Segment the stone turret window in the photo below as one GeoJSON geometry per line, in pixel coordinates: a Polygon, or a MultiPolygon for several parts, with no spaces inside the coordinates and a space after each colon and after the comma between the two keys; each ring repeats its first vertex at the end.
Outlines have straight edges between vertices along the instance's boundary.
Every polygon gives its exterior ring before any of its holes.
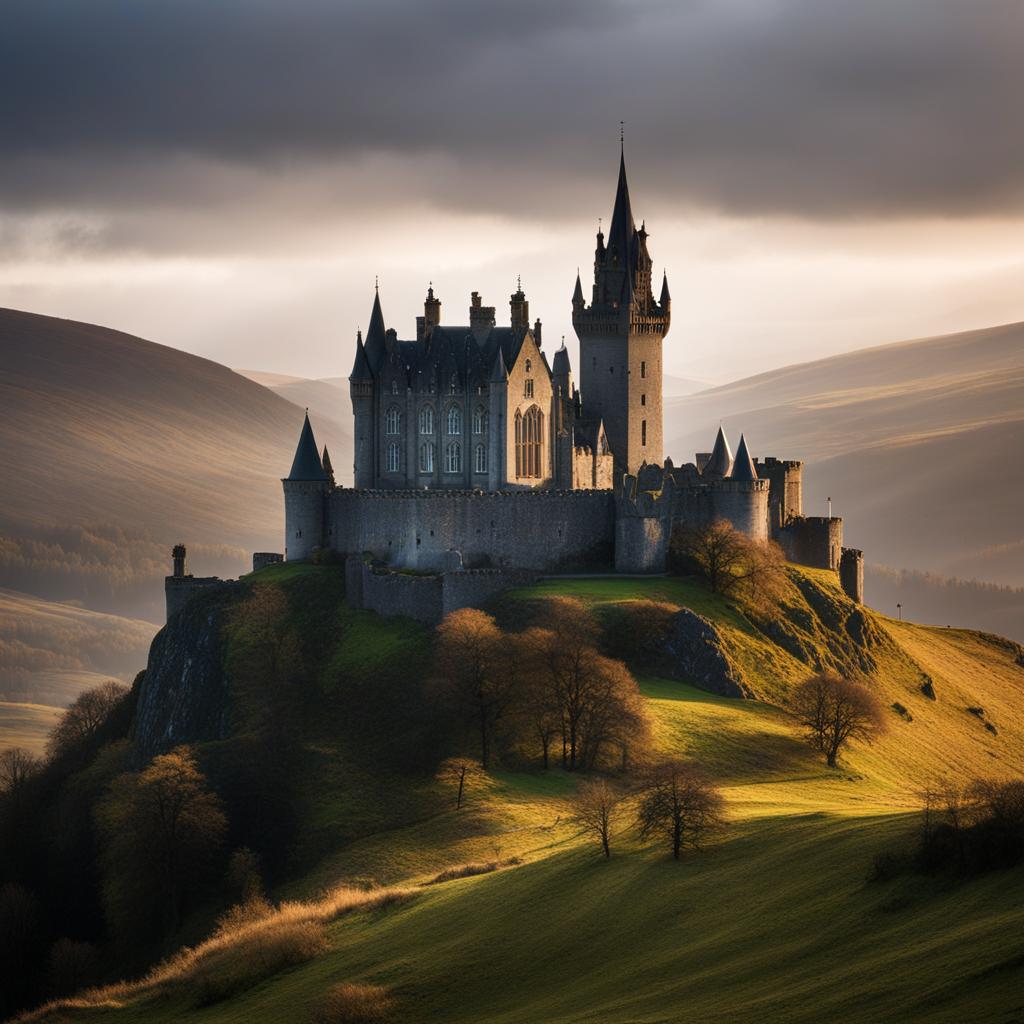
{"type": "Polygon", "coordinates": [[[452,404],[447,411],[447,433],[450,435],[461,435],[462,431],[462,413],[459,406],[452,404]]]}
{"type": "Polygon", "coordinates": [[[642,360],[640,370],[641,368],[641,378],[646,378],[646,362],[642,360]]]}
{"type": "Polygon", "coordinates": [[[420,445],[419,452],[419,469],[421,473],[432,473],[434,470],[434,457],[435,447],[432,442],[425,442],[420,445]]]}
{"type": "Polygon", "coordinates": [[[644,419],[641,423],[641,445],[646,447],[647,441],[647,423],[644,419]]]}
{"type": "Polygon", "coordinates": [[[531,378],[527,378],[524,383],[524,397],[529,398],[534,398],[534,380],[531,378]]]}
{"type": "Polygon", "coordinates": [[[472,425],[473,434],[476,435],[484,434],[486,431],[486,412],[482,406],[478,406],[474,411],[472,425]]]}
{"type": "Polygon", "coordinates": [[[401,431],[401,415],[400,411],[397,407],[393,406],[387,410],[385,421],[385,433],[388,435],[398,435],[401,431]]]}
{"type": "Polygon", "coordinates": [[[393,442],[388,445],[386,459],[387,471],[390,473],[395,473],[399,471],[401,462],[400,447],[398,443],[393,442]]]}
{"type": "Polygon", "coordinates": [[[419,433],[425,435],[432,435],[434,432],[434,411],[432,406],[426,406],[421,409],[419,416],[419,433]]]}
{"type": "Polygon", "coordinates": [[[515,448],[516,476],[522,478],[540,478],[543,474],[543,432],[544,416],[538,406],[534,405],[529,408],[524,416],[517,410],[515,418],[515,448]]]}
{"type": "Polygon", "coordinates": [[[457,442],[452,442],[447,445],[445,456],[445,471],[448,473],[460,473],[462,469],[461,450],[461,445],[457,442]]]}
{"type": "Polygon", "coordinates": [[[475,448],[474,459],[474,471],[477,473],[487,473],[487,452],[486,447],[482,444],[477,444],[475,448]]]}

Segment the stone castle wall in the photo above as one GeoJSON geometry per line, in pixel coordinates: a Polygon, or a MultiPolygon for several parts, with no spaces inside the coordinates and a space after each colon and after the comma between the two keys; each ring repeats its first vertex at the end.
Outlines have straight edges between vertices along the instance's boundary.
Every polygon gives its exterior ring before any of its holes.
{"type": "Polygon", "coordinates": [[[843,531],[843,520],[839,517],[802,517],[792,521],[778,532],[777,540],[790,562],[839,572],[842,553],[843,531]]]}
{"type": "Polygon", "coordinates": [[[210,587],[222,584],[226,582],[218,577],[168,576],[165,581],[166,616],[168,620],[195,596],[199,592],[210,587]]]}
{"type": "Polygon", "coordinates": [[[848,548],[842,548],[839,570],[840,582],[843,589],[852,600],[858,603],[863,603],[864,597],[864,559],[862,550],[848,548]]]}
{"type": "Polygon", "coordinates": [[[328,496],[325,545],[348,554],[366,552],[391,565],[436,572],[448,568],[451,550],[459,551],[467,568],[491,567],[548,570],[612,564],[615,529],[614,497],[611,491],[555,491],[475,492],[445,490],[378,491],[337,488],[328,496]]]}

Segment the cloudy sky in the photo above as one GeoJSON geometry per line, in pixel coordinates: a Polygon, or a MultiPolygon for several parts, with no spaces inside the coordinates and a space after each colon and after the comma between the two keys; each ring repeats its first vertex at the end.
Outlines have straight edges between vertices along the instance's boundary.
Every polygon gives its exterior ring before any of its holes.
{"type": "Polygon", "coordinates": [[[1024,319],[1024,131],[1024,4],[1019,0],[448,0],[216,0],[5,0],[0,45],[0,305],[100,322],[236,366],[315,376],[348,375],[355,329],[367,321],[377,274],[388,325],[409,337],[428,281],[433,280],[447,322],[465,322],[469,291],[477,289],[507,323],[507,300],[519,274],[550,348],[571,331],[569,299],[578,265],[587,279],[598,218],[611,214],[622,119],[635,214],[646,219],[654,261],[668,269],[674,308],[665,361],[677,375],[720,382],[785,363],[890,340],[1024,319]]]}

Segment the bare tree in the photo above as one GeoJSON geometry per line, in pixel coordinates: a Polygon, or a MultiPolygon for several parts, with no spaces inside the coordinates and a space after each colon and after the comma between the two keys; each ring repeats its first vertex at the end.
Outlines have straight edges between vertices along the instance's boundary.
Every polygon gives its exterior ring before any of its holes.
{"type": "Polygon", "coordinates": [[[870,742],[885,728],[882,705],[866,685],[829,673],[821,673],[810,677],[797,687],[793,699],[793,712],[805,729],[807,738],[813,747],[826,755],[827,765],[835,767],[839,753],[853,738],[870,742]]]}
{"type": "Polygon", "coordinates": [[[663,838],[670,842],[673,857],[678,860],[683,847],[699,848],[703,841],[722,827],[724,801],[716,788],[694,764],[679,760],[669,760],[654,765],[647,770],[643,779],[638,811],[638,825],[643,838],[663,838]]]}
{"type": "Polygon", "coordinates": [[[487,771],[490,763],[492,740],[496,726],[505,716],[516,697],[518,675],[514,645],[509,644],[491,616],[479,609],[465,608],[448,614],[436,630],[434,688],[463,716],[475,722],[479,735],[482,768],[487,771]]]}
{"type": "Polygon", "coordinates": [[[14,747],[0,751],[0,795],[13,793],[20,789],[27,781],[41,766],[40,760],[24,748],[14,747]]]}
{"type": "Polygon", "coordinates": [[[600,842],[605,858],[611,858],[610,843],[614,822],[617,817],[623,799],[621,793],[612,788],[606,780],[598,779],[581,785],[575,798],[573,822],[584,832],[600,842]]]}
{"type": "Polygon", "coordinates": [[[459,758],[453,758],[444,762],[441,767],[440,775],[456,786],[456,810],[460,809],[463,801],[466,783],[474,774],[476,766],[472,761],[459,758]]]}
{"type": "Polygon", "coordinates": [[[124,699],[129,692],[127,687],[115,681],[110,680],[80,694],[67,709],[51,733],[47,743],[47,756],[53,759],[78,748],[97,732],[111,713],[124,699]]]}
{"type": "Polygon", "coordinates": [[[640,740],[646,733],[647,719],[635,680],[622,663],[602,656],[596,647],[600,632],[593,615],[579,600],[559,596],[544,603],[545,626],[528,629],[521,637],[531,680],[536,728],[551,731],[557,726],[561,732],[563,766],[569,770],[593,768],[609,745],[628,752],[629,744],[640,740]]]}
{"type": "Polygon", "coordinates": [[[676,567],[702,576],[714,592],[729,595],[741,593],[755,600],[765,600],[776,597],[784,578],[785,557],[780,548],[774,543],[753,540],[726,521],[720,519],[704,526],[679,528],[673,532],[670,544],[671,560],[676,567]]]}

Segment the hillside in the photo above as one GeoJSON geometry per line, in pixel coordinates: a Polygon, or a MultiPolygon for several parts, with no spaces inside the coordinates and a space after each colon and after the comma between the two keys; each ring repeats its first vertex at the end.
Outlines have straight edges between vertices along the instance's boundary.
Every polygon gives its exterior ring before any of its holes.
{"type": "MultiPolygon", "coordinates": [[[[708,450],[721,421],[735,443],[744,431],[754,454],[802,458],[807,462],[804,504],[809,514],[824,514],[826,496],[832,496],[836,513],[847,518],[847,543],[864,549],[869,563],[1016,586],[1024,585],[1024,544],[1016,511],[1024,501],[1024,477],[1009,467],[1024,444],[1024,323],[877,347],[784,368],[666,403],[666,450],[675,457],[691,461],[695,450],[708,450]]],[[[958,621],[954,608],[939,621],[958,621]]]]}
{"type": "MultiPolygon", "coordinates": [[[[302,409],[219,364],[103,327],[5,309],[0,310],[0,469],[7,484],[0,514],[0,585],[50,598],[83,600],[92,608],[163,621],[161,581],[167,570],[170,544],[183,539],[190,545],[193,570],[200,574],[234,575],[245,570],[251,550],[280,550],[283,513],[279,478],[287,472],[303,417],[302,409]]],[[[347,439],[332,422],[318,423],[318,440],[338,450],[337,464],[344,467],[347,439]]]]}
{"type": "MultiPolygon", "coordinates": [[[[236,614],[258,592],[286,603],[279,636],[298,629],[305,673],[294,703],[306,707],[302,758],[290,799],[302,848],[276,895],[312,900],[327,924],[327,950],[291,967],[240,975],[248,946],[221,945],[182,961],[152,981],[102,990],[77,1002],[76,1021],[175,1022],[201,1009],[206,1021],[305,1019],[326,988],[342,980],[385,985],[399,1002],[395,1020],[414,1022],[652,1022],[685,1019],[706,1022],[1004,1022],[1013,1018],[1024,977],[1018,938],[1024,923],[1024,874],[997,872],[952,885],[917,876],[867,883],[875,855],[907,840],[916,823],[917,791],[937,778],[1024,773],[1024,675],[1018,646],[984,634],[903,623],[853,607],[828,573],[791,569],[777,638],[694,580],[550,580],[502,600],[498,614],[513,621],[548,594],[571,594],[589,603],[612,629],[617,612],[641,596],[696,610],[711,621],[760,700],[720,698],[680,681],[644,674],[641,682],[658,752],[696,758],[724,790],[730,827],[713,845],[674,864],[663,850],[640,845],[626,817],[607,863],[569,820],[577,778],[561,771],[499,770],[471,779],[462,811],[453,808],[450,785],[419,765],[427,720],[417,695],[428,652],[428,636],[418,625],[345,609],[341,572],[329,567],[292,565],[267,570],[228,593],[204,595],[169,650],[215,618],[231,665],[259,625],[236,614]],[[783,707],[791,685],[815,666],[871,658],[874,689],[885,704],[902,704],[880,743],[854,746],[833,772],[803,745],[783,707]],[[405,888],[386,902],[335,911],[315,900],[322,887],[370,880],[405,888]],[[483,875],[424,885],[449,864],[520,861],[483,875]],[[921,693],[927,677],[937,700],[921,693]]],[[[234,722],[244,722],[266,697],[228,685],[234,722]]],[[[238,737],[207,743],[205,759],[221,778],[238,737]]]]}

